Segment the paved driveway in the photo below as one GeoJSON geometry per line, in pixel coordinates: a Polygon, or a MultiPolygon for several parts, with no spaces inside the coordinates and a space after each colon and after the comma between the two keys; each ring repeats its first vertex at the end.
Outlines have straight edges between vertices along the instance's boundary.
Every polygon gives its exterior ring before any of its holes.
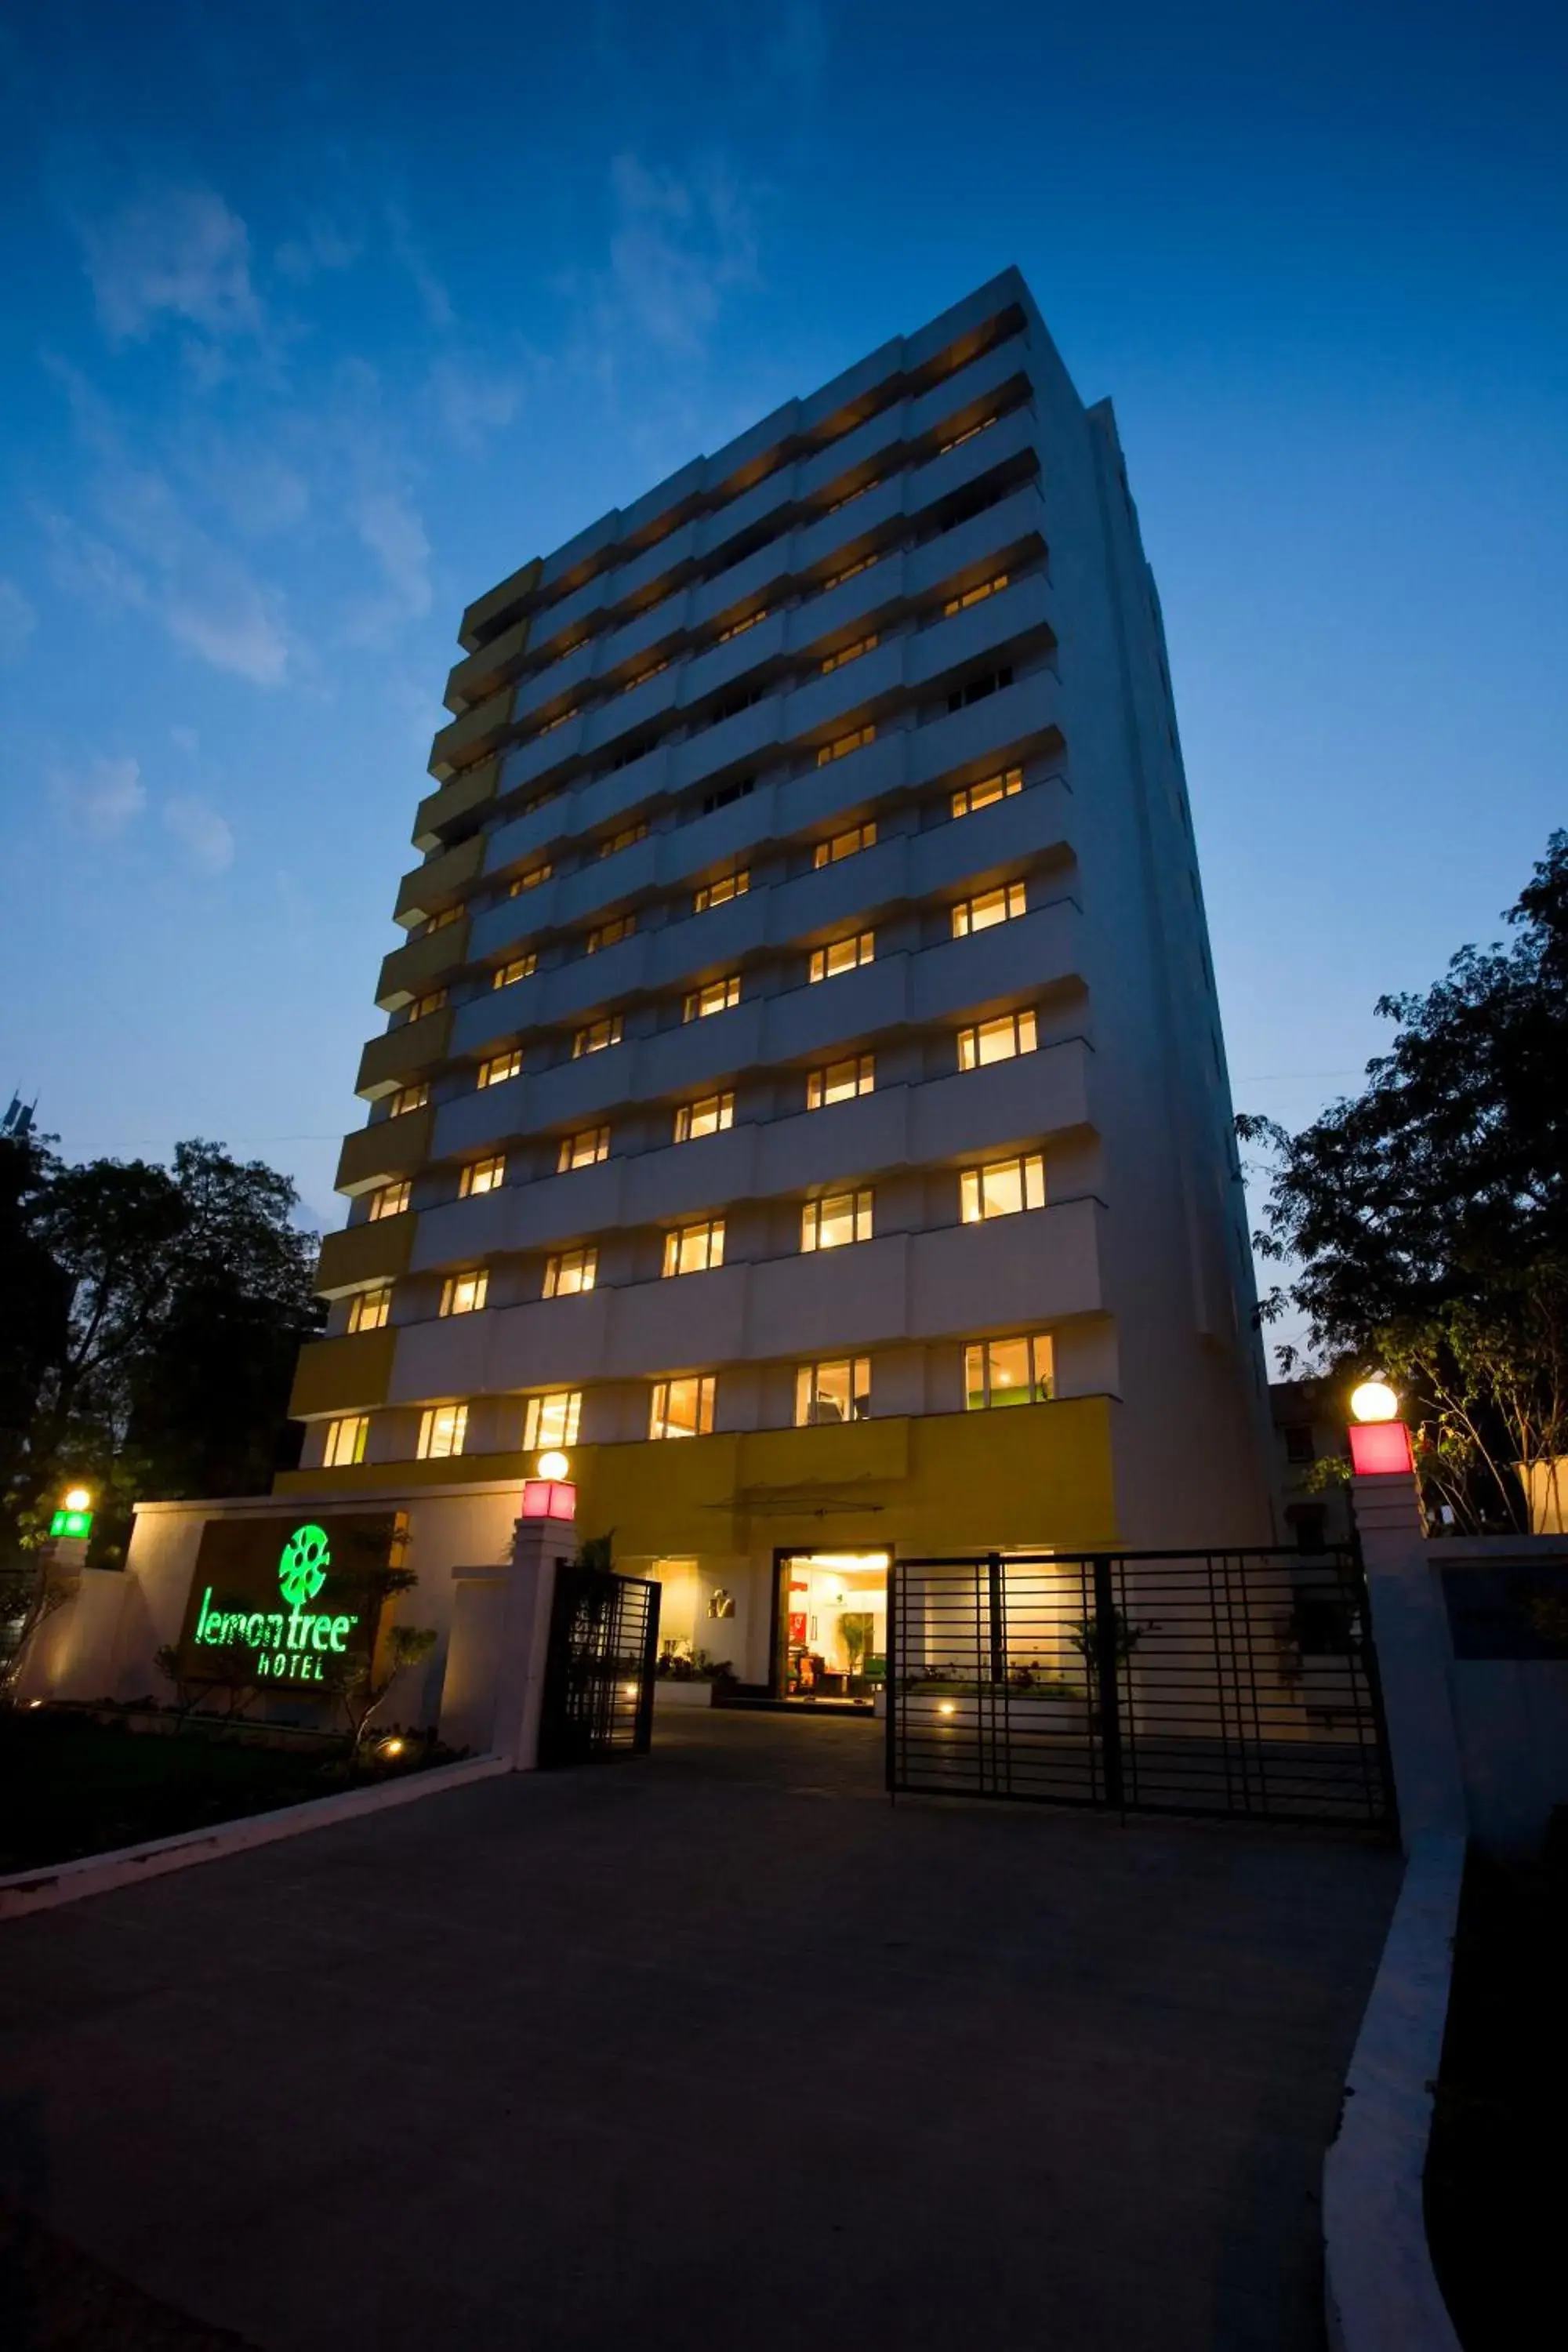
{"type": "Polygon", "coordinates": [[[266,2352],[594,2352],[852,2346],[924,2352],[1281,2352],[1321,2345],[1317,2178],[1396,1885],[1392,1854],[1326,1835],[885,1801],[871,1726],[772,1717],[685,1717],[643,1763],[485,1785],[0,1928],[0,2187],[40,2222],[0,2327],[9,2348],[244,2342],[266,2352]],[[82,2250],[123,2324],[61,2320],[59,2238],[82,2250]]]}

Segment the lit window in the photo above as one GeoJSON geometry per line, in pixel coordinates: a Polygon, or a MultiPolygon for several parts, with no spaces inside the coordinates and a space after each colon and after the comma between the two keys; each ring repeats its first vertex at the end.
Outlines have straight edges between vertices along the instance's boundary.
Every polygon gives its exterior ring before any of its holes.
{"type": "Polygon", "coordinates": [[[464,1452],[468,1409],[466,1403],[428,1408],[422,1415],[416,1450],[418,1459],[443,1459],[459,1455],[464,1452]]]}
{"type": "Polygon", "coordinates": [[[395,1118],[409,1114],[426,1107],[429,1100],[429,1086],[422,1082],[401,1089],[394,1096],[389,1115],[395,1118]]]}
{"type": "Polygon", "coordinates": [[[537,737],[542,737],[561,727],[578,715],[580,707],[574,705],[569,707],[534,730],[537,737]]]}
{"type": "Polygon", "coordinates": [[[598,1163],[608,1158],[610,1131],[607,1126],[601,1126],[563,1138],[558,1160],[558,1172],[567,1172],[598,1163]]]}
{"type": "Polygon", "coordinates": [[[496,969],[492,974],[491,986],[497,990],[506,988],[533,975],[538,968],[538,952],[530,951],[496,969]]]}
{"type": "Polygon", "coordinates": [[[832,943],[826,947],[812,951],[808,968],[808,982],[815,983],[855,969],[874,961],[875,934],[867,930],[832,943]]]}
{"type": "Polygon", "coordinates": [[[515,898],[540,886],[551,878],[553,871],[552,862],[544,861],[525,872],[511,883],[508,891],[509,898],[515,898]]]}
{"type": "Polygon", "coordinates": [[[528,1398],[525,1410],[523,1450],[530,1453],[537,1449],[570,1447],[576,1443],[582,1403],[582,1391],[555,1391],[528,1398]]]}
{"type": "Polygon", "coordinates": [[[357,1293],[351,1301],[347,1327],[350,1333],[376,1330],[385,1327],[389,1319],[392,1293],[390,1286],[357,1293]]]}
{"type": "Polygon", "coordinates": [[[796,1426],[844,1423],[865,1418],[868,1414],[870,1378],[869,1359],[859,1358],[811,1364],[797,1369],[795,1419],[796,1426]]]}
{"type": "Polygon", "coordinates": [[[660,660],[646,667],[626,681],[618,690],[622,693],[628,693],[642,686],[668,668],[668,660],[660,660]]]}
{"type": "Polygon", "coordinates": [[[714,641],[716,645],[721,645],[746,632],[768,617],[768,609],[764,606],[729,625],[719,632],[714,641]]]}
{"type": "Polygon", "coordinates": [[[982,1340],[964,1348],[966,1409],[976,1410],[1050,1401],[1054,1391],[1054,1360],[1052,1338],[1044,1334],[1009,1339],[982,1340]]]}
{"type": "Polygon", "coordinates": [[[944,603],[942,609],[943,617],[950,617],[983,601],[1006,588],[1009,583],[1009,575],[1004,572],[973,586],[944,603]]]}
{"type": "Polygon", "coordinates": [[[459,1198],[481,1195],[500,1188],[505,1180],[505,1156],[497,1155],[465,1164],[459,1177],[459,1198]]]}
{"type": "Polygon", "coordinates": [[[936,455],[941,456],[962,446],[998,422],[996,415],[993,415],[968,427],[940,445],[936,455]]]}
{"type": "Polygon", "coordinates": [[[423,995],[414,1001],[409,1009],[409,1021],[416,1021],[425,1018],[443,1009],[447,1005],[448,992],[445,987],[440,987],[423,995]]]}
{"type": "Polygon", "coordinates": [[[740,1002],[741,985],[739,975],[730,975],[708,983],[700,989],[689,994],[684,1000],[683,1017],[686,1022],[710,1016],[735,1006],[740,1002]]]}
{"type": "Polygon", "coordinates": [[[425,937],[437,932],[460,919],[465,910],[461,904],[456,904],[438,912],[428,919],[416,936],[425,937]]]}
{"type": "Polygon", "coordinates": [[[1004,1015],[958,1031],[959,1069],[971,1070],[1036,1050],[1037,1044],[1036,1013],[1031,1009],[1004,1015]]]}
{"type": "Polygon", "coordinates": [[[959,818],[989,806],[1005,797],[1016,794],[1023,790],[1022,768],[1013,768],[954,791],[952,796],[952,816],[959,818]]]}
{"type": "Polygon", "coordinates": [[[678,1108],[675,1117],[674,1141],[681,1143],[731,1129],[733,1123],[734,1096],[731,1091],[711,1095],[678,1108]]]}
{"type": "Polygon", "coordinates": [[[700,887],[695,893],[693,912],[699,914],[748,893],[750,885],[749,869],[742,870],[700,887]]]}
{"type": "Polygon", "coordinates": [[[619,1014],[600,1018],[574,1033],[572,1055],[576,1059],[622,1043],[623,1030],[622,1018],[619,1014]]]}
{"type": "Polygon", "coordinates": [[[635,914],[627,914],[610,920],[590,930],[586,941],[586,952],[591,955],[614,945],[633,935],[637,927],[635,914]]]}
{"type": "Polygon", "coordinates": [[[875,845],[878,836],[876,821],[868,820],[815,845],[813,855],[813,869],[819,869],[875,845]]]}
{"type": "Polygon", "coordinates": [[[444,1283],[439,1312],[444,1317],[477,1312],[485,1307],[488,1286],[488,1271],[481,1270],[450,1277],[444,1283]]]}
{"type": "Polygon", "coordinates": [[[873,741],[876,736],[875,723],[868,723],[818,748],[816,765],[821,767],[830,763],[873,741]]]}
{"type": "Polygon", "coordinates": [[[521,1072],[523,1057],[521,1047],[512,1047],[481,1064],[478,1075],[478,1087],[482,1089],[506,1082],[518,1076],[521,1072]]]}
{"type": "Polygon", "coordinates": [[[565,1252],[549,1258],[546,1265],[542,1292],[543,1298],[578,1295],[595,1290],[596,1280],[597,1252],[595,1246],[565,1252]]]}
{"type": "Polygon", "coordinates": [[[408,1207],[411,1195],[411,1183],[409,1180],[403,1180],[384,1186],[371,1195],[369,1213],[371,1221],[377,1221],[399,1214],[408,1207]]]}
{"type": "Polygon", "coordinates": [[[954,905],[952,910],[952,929],[953,938],[963,937],[1024,915],[1027,911],[1026,884],[1019,882],[996,887],[954,905]]]}
{"type": "Polygon", "coordinates": [[[806,1108],[814,1110],[873,1091],[875,1084],[875,1056],[868,1054],[845,1059],[809,1073],[807,1078],[806,1108]]]}
{"type": "Polygon", "coordinates": [[[327,1467],[349,1466],[364,1461],[369,1427],[369,1418],[363,1415],[334,1419],[328,1423],[322,1465],[327,1467]]]}
{"type": "Polygon", "coordinates": [[[804,1204],[801,1246],[803,1253],[831,1249],[873,1238],[873,1192],[866,1189],[829,1195],[804,1204]]]}
{"type": "Polygon", "coordinates": [[[1045,1206],[1046,1194],[1043,1156],[1037,1153],[999,1161],[982,1168],[963,1170],[961,1174],[961,1212],[963,1223],[971,1223],[1045,1206]]]}
{"type": "Polygon", "coordinates": [[[715,1269],[722,1265],[724,1254],[725,1221],[721,1217],[674,1229],[666,1234],[662,1274],[667,1277],[715,1269]]]}
{"type": "Polygon", "coordinates": [[[715,1379],[710,1375],[660,1381],[652,1385],[648,1437],[653,1440],[693,1437],[712,1433],[715,1379]]]}
{"type": "Polygon", "coordinates": [[[877,555],[871,554],[857,561],[822,582],[822,593],[828,593],[870,568],[879,559],[877,555]]]}
{"type": "Polygon", "coordinates": [[[646,822],[639,822],[621,829],[602,840],[598,845],[597,855],[602,859],[625,850],[647,837],[649,828],[646,822]]]}
{"type": "Polygon", "coordinates": [[[824,658],[821,665],[822,675],[828,675],[876,649],[879,639],[876,633],[870,633],[860,639],[853,642],[824,658]]]}

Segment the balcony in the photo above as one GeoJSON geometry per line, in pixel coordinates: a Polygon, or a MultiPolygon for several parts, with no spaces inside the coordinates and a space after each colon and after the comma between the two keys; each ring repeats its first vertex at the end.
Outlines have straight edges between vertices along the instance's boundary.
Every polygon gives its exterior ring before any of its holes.
{"type": "Polygon", "coordinates": [[[513,623],[452,668],[443,698],[447,708],[459,716],[517,677],[526,658],[531,623],[526,616],[513,623]]]}
{"type": "Polygon", "coordinates": [[[320,1339],[304,1344],[300,1352],[289,1408],[291,1418],[305,1419],[334,1413],[359,1413],[376,1408],[387,1401],[398,1334],[391,1326],[381,1329],[320,1339]]]}
{"type": "Polygon", "coordinates": [[[402,1024],[368,1042],[363,1051],[355,1092],[373,1099],[418,1079],[431,1077],[448,1055],[453,1013],[449,1004],[421,1018],[402,1024]]]}
{"type": "Polygon", "coordinates": [[[384,957],[376,992],[376,1003],[388,1012],[397,1010],[425,993],[467,961],[469,923],[466,916],[404,944],[384,957]]]}
{"type": "Polygon", "coordinates": [[[494,757],[461,771],[447,783],[426,796],[418,803],[412,835],[413,845],[426,854],[439,849],[447,834],[495,796],[500,775],[500,761],[494,757]]]}
{"type": "Polygon", "coordinates": [[[352,1195],[374,1190],[393,1180],[415,1175],[429,1159],[434,1118],[433,1108],[427,1105],[415,1111],[374,1122],[344,1138],[335,1181],[335,1190],[352,1195]]]}
{"type": "Polygon", "coordinates": [[[324,1235],[313,1286],[319,1296],[334,1297],[394,1281],[408,1272],[418,1219],[414,1212],[406,1211],[398,1215],[355,1225],[324,1235]]]}
{"type": "Polygon", "coordinates": [[[499,635],[518,615],[521,607],[538,587],[542,569],[542,559],[534,558],[466,608],[458,639],[467,650],[474,651],[499,635]]]}
{"type": "Polygon", "coordinates": [[[497,751],[510,732],[513,723],[513,688],[507,685],[437,732],[428,761],[429,772],[444,782],[455,772],[497,751]]]}
{"type": "Polygon", "coordinates": [[[426,920],[459,900],[482,871],[486,844],[485,835],[477,834],[424,863],[402,879],[395,909],[395,919],[406,926],[426,920]]]}

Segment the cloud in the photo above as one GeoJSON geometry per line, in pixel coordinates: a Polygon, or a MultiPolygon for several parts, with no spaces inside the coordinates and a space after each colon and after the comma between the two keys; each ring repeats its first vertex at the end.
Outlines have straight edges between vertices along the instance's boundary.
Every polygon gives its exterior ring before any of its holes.
{"type": "Polygon", "coordinates": [[[481,448],[486,433],[505,428],[515,416],[523,388],[520,379],[485,373],[481,366],[450,354],[437,361],[430,370],[430,385],[441,420],[453,441],[468,450],[481,448]]]}
{"type": "Polygon", "coordinates": [[[171,739],[178,749],[194,756],[199,748],[199,735],[195,729],[187,725],[176,724],[170,728],[171,739]]]}
{"type": "Polygon", "coordinates": [[[383,486],[364,488],[355,503],[353,519],[359,538],[377,560],[388,594],[362,600],[350,614],[346,633],[352,643],[375,643],[402,622],[422,617],[429,612],[433,601],[429,572],[430,545],[420,517],[405,493],[383,486]]]}
{"type": "Polygon", "coordinates": [[[646,168],[633,154],[622,152],[611,162],[611,186],[616,218],[610,239],[609,280],[616,306],[651,340],[673,352],[690,356],[700,349],[718,314],[726,288],[756,282],[756,243],[750,214],[738,185],[721,166],[710,167],[691,181],[646,168]]]}
{"type": "Polygon", "coordinates": [[[430,324],[438,329],[447,329],[454,323],[454,309],[445,286],[433,271],[413,236],[409,223],[399,207],[391,205],[386,208],[393,254],[407,272],[416,288],[430,324]]]}
{"type": "Polygon", "coordinates": [[[192,550],[177,583],[172,582],[162,611],[173,638],[215,667],[266,686],[280,684],[288,672],[289,645],[283,625],[283,597],[256,582],[237,560],[207,542],[192,550]]]}
{"type": "Polygon", "coordinates": [[[272,259],[280,274],[298,283],[307,283],[321,273],[341,271],[353,266],[363,251],[363,239],[324,218],[314,217],[308,222],[303,236],[285,241],[278,247],[272,259]]]}
{"type": "Polygon", "coordinates": [[[213,879],[232,866],[235,851],[235,836],[227,821],[201,799],[192,796],[180,796],[163,802],[161,812],[163,823],[178,842],[194,871],[213,879]]]}
{"type": "Polygon", "coordinates": [[[7,578],[0,578],[0,664],[11,665],[20,661],[35,627],[37,616],[33,606],[18,586],[7,578]]]}
{"type": "Polygon", "coordinates": [[[168,319],[179,319],[217,340],[261,331],[263,310],[250,278],[248,235],[245,224],[212,188],[173,187],[142,197],[106,221],[81,228],[100,320],[111,342],[143,340],[168,319]]]}
{"type": "Polygon", "coordinates": [[[142,813],[148,801],[138,761],[132,757],[99,757],[94,758],[84,771],[76,772],[57,768],[50,777],[51,796],[75,831],[98,843],[110,841],[124,833],[142,813]]]}

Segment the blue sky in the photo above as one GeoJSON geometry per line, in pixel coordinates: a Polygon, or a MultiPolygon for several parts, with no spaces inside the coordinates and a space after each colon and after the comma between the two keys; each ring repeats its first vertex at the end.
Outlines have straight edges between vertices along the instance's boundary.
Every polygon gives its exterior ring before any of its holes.
{"type": "Polygon", "coordinates": [[[1462,940],[1489,937],[1568,806],[1568,19],[1558,6],[1020,5],[622,5],[482,13],[367,0],[274,0],[258,9],[172,0],[58,0],[1,23],[0,731],[10,847],[0,878],[9,986],[0,1087],[21,1082],[72,1155],[152,1153],[198,1132],[285,1166],[325,1220],[380,957],[461,606],[505,572],[1014,261],[1025,269],[1084,397],[1113,394],[1165,610],[1238,1104],[1302,1123],[1377,1050],[1376,995],[1429,981],[1462,940]]]}

